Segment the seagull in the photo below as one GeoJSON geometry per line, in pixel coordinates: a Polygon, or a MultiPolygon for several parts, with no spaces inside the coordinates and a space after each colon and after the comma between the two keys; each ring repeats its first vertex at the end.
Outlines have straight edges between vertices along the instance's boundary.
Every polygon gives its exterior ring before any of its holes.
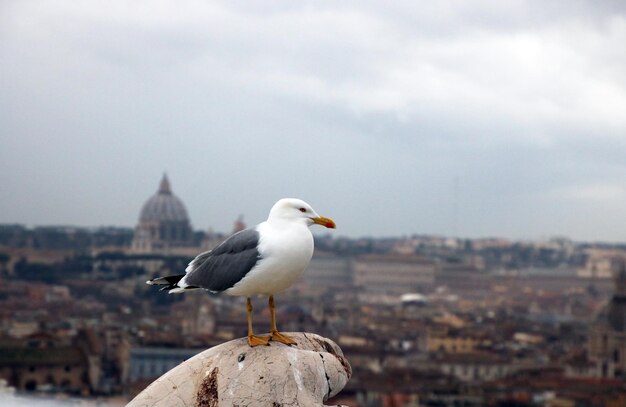
{"type": "Polygon", "coordinates": [[[201,253],[191,261],[183,274],[155,278],[145,282],[150,285],[165,285],[160,289],[173,293],[180,293],[196,289],[203,289],[215,293],[223,293],[233,296],[243,296],[247,298],[248,344],[252,347],[260,345],[269,345],[270,340],[289,345],[297,344],[292,338],[278,331],[276,325],[274,295],[283,291],[292,285],[307,267],[313,254],[314,242],[309,227],[316,224],[335,229],[336,225],[332,219],[318,215],[312,207],[302,200],[293,198],[284,198],[274,204],[266,221],[232,235],[212,250],[201,253]],[[251,296],[268,296],[271,320],[270,336],[254,335],[252,327],[252,309],[251,296]]]}

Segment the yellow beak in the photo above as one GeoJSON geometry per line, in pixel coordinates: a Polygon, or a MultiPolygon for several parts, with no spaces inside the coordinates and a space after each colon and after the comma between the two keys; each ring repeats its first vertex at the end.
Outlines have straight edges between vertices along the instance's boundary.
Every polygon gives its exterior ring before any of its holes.
{"type": "Polygon", "coordinates": [[[335,222],[331,219],[326,217],[320,216],[319,217],[313,218],[312,219],[315,224],[318,224],[326,227],[327,228],[336,228],[336,226],[335,222]]]}

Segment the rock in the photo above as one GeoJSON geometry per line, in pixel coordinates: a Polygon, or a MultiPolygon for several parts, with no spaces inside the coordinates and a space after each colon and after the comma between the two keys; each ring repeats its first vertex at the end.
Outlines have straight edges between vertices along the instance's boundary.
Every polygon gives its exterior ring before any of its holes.
{"type": "Polygon", "coordinates": [[[209,349],[180,364],[156,380],[129,403],[126,407],[155,407],[192,406],[205,407],[228,406],[266,406],[270,407],[305,406],[323,406],[324,401],[337,394],[344,387],[351,375],[351,368],[340,348],[332,341],[312,333],[287,333],[297,341],[297,345],[289,346],[274,342],[267,346],[248,347],[246,338],[237,339],[209,349]]]}

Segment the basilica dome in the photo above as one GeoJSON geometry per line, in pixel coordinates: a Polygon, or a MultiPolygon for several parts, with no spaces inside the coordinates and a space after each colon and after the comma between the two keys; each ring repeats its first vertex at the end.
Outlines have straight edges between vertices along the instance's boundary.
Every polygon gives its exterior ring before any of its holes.
{"type": "Polygon", "coordinates": [[[160,183],[157,193],[150,197],[142,207],[131,245],[132,250],[137,253],[156,253],[167,254],[172,248],[188,247],[194,244],[193,233],[185,206],[181,200],[176,196],[172,192],[168,178],[165,174],[160,183]]]}
{"type": "Polygon", "coordinates": [[[188,217],[186,209],[182,201],[171,192],[169,181],[166,175],[164,175],[159,187],[157,193],[148,199],[141,209],[139,222],[151,221],[188,221],[188,217]]]}

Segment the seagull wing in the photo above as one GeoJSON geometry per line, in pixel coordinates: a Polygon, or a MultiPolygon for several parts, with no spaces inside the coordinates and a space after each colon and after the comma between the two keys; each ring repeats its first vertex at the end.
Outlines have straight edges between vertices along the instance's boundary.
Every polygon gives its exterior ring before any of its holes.
{"type": "Polygon", "coordinates": [[[200,254],[195,259],[191,261],[186,269],[187,274],[184,279],[187,286],[193,286],[203,288],[215,292],[221,292],[231,287],[244,278],[249,271],[253,269],[261,258],[258,248],[260,235],[256,228],[241,231],[231,236],[214,249],[200,254]]]}

